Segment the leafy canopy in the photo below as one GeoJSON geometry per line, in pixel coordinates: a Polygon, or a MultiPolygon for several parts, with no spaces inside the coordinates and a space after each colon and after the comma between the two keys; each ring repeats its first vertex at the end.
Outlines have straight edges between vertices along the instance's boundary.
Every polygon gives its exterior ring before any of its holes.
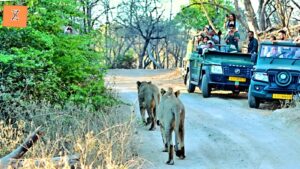
{"type": "Polygon", "coordinates": [[[100,64],[104,54],[95,51],[93,47],[95,43],[95,32],[88,34],[64,34],[64,27],[69,25],[80,32],[80,20],[85,16],[79,11],[80,5],[77,0],[47,0],[43,1],[35,0],[20,0],[16,2],[0,2],[0,4],[23,4],[28,6],[28,23],[26,28],[10,28],[0,27],[0,38],[1,42],[0,49],[0,72],[2,75],[0,82],[0,103],[11,99],[20,97],[23,99],[33,98],[39,100],[44,99],[54,103],[58,103],[62,104],[67,101],[71,100],[78,103],[91,103],[96,107],[106,104],[111,103],[111,98],[110,100],[105,92],[103,74],[104,76],[104,66],[100,64]]]}

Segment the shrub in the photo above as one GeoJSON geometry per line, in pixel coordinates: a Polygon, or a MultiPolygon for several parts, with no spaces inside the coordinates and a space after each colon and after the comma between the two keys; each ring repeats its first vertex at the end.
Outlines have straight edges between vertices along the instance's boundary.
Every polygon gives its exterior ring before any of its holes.
{"type": "MultiPolygon", "coordinates": [[[[57,103],[62,105],[67,101],[72,101],[79,104],[92,104],[95,108],[99,108],[104,104],[108,104],[112,105],[115,101],[105,92],[104,81],[105,67],[101,65],[103,58],[102,53],[94,51],[95,37],[93,31],[89,34],[71,35],[63,34],[62,27],[70,23],[70,17],[79,18],[85,17],[78,10],[78,5],[77,1],[60,0],[54,0],[50,1],[23,1],[29,6],[28,27],[20,29],[14,28],[0,28],[0,38],[1,42],[0,49],[0,71],[1,75],[0,84],[0,103],[18,97],[24,100],[32,99],[35,100],[47,100],[55,104],[57,103]]],[[[73,23],[72,27],[79,28],[79,24],[73,23]]]]}
{"type": "MultiPolygon", "coordinates": [[[[36,103],[36,102],[23,103],[25,108],[16,107],[12,105],[10,108],[17,117],[17,122],[9,125],[1,125],[4,123],[0,121],[0,134],[1,138],[0,147],[0,157],[13,150],[16,146],[22,142],[29,132],[41,125],[45,134],[26,154],[27,159],[26,168],[33,168],[34,160],[30,161],[30,158],[34,159],[38,158],[39,160],[48,159],[48,163],[52,157],[79,154],[80,156],[80,168],[129,168],[138,165],[139,163],[133,143],[134,127],[134,120],[132,114],[124,112],[120,113],[116,108],[95,111],[90,107],[77,106],[69,102],[64,108],[51,105],[49,102],[36,103]]],[[[47,168],[53,168],[49,162],[47,168]]],[[[125,110],[123,106],[122,111],[125,110]]]]}

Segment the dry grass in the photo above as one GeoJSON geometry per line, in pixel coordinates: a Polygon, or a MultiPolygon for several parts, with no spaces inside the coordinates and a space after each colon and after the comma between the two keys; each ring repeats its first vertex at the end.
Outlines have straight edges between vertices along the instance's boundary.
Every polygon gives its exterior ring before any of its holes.
{"type": "MultiPolygon", "coordinates": [[[[23,106],[10,107],[11,113],[16,115],[14,122],[10,121],[8,124],[2,121],[0,124],[0,157],[15,149],[25,138],[29,133],[39,126],[41,126],[45,134],[25,155],[24,168],[54,168],[54,165],[50,162],[52,157],[80,154],[80,162],[77,167],[86,169],[103,168],[113,169],[118,168],[138,168],[140,161],[137,156],[136,150],[133,144],[134,124],[134,118],[130,111],[120,113],[119,109],[107,107],[100,111],[94,111],[88,107],[79,107],[72,104],[65,105],[64,108],[57,107],[45,102],[40,103],[35,102],[23,103],[23,106]],[[39,167],[35,164],[36,160],[43,161],[45,166],[39,167]]],[[[63,168],[69,168],[66,164],[63,168]]]]}
{"type": "Polygon", "coordinates": [[[9,122],[8,126],[7,124],[6,124],[2,121],[0,121],[0,156],[1,156],[12,149],[13,149],[22,141],[23,137],[23,131],[25,124],[23,121],[20,121],[16,122],[15,126],[17,126],[19,127],[17,128],[9,122]]]}

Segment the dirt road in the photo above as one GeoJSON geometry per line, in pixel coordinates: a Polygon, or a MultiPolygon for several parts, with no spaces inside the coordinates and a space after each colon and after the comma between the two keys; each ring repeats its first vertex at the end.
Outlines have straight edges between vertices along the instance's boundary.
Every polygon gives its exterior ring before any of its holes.
{"type": "Polygon", "coordinates": [[[175,166],[166,166],[167,154],[160,151],[163,147],[159,128],[154,131],[148,131],[148,126],[146,127],[141,125],[137,127],[137,131],[138,155],[146,160],[142,168],[183,169],[284,169],[296,169],[300,168],[300,136],[299,132],[292,128],[288,128],[274,118],[270,118],[272,111],[266,109],[260,110],[248,108],[247,99],[246,94],[242,94],[238,97],[233,97],[229,94],[219,93],[210,98],[204,99],[198,89],[192,94],[187,93],[180,77],[178,71],[164,70],[110,70],[106,78],[108,82],[115,82],[115,87],[120,93],[120,97],[126,102],[135,106],[137,120],[140,120],[137,100],[136,81],[151,81],[160,87],[172,87],[181,91],[180,99],[181,99],[186,108],[185,135],[186,159],[182,161],[175,157],[175,166]]]}

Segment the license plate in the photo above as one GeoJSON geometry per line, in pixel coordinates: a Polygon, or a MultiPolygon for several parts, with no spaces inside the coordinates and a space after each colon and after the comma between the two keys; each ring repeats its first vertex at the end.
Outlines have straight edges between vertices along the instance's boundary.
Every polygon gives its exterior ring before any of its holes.
{"type": "Polygon", "coordinates": [[[292,94],[273,94],[272,97],[274,99],[279,99],[292,100],[292,94]]]}
{"type": "Polygon", "coordinates": [[[242,82],[246,82],[246,78],[238,77],[229,77],[229,81],[242,82]]]}

